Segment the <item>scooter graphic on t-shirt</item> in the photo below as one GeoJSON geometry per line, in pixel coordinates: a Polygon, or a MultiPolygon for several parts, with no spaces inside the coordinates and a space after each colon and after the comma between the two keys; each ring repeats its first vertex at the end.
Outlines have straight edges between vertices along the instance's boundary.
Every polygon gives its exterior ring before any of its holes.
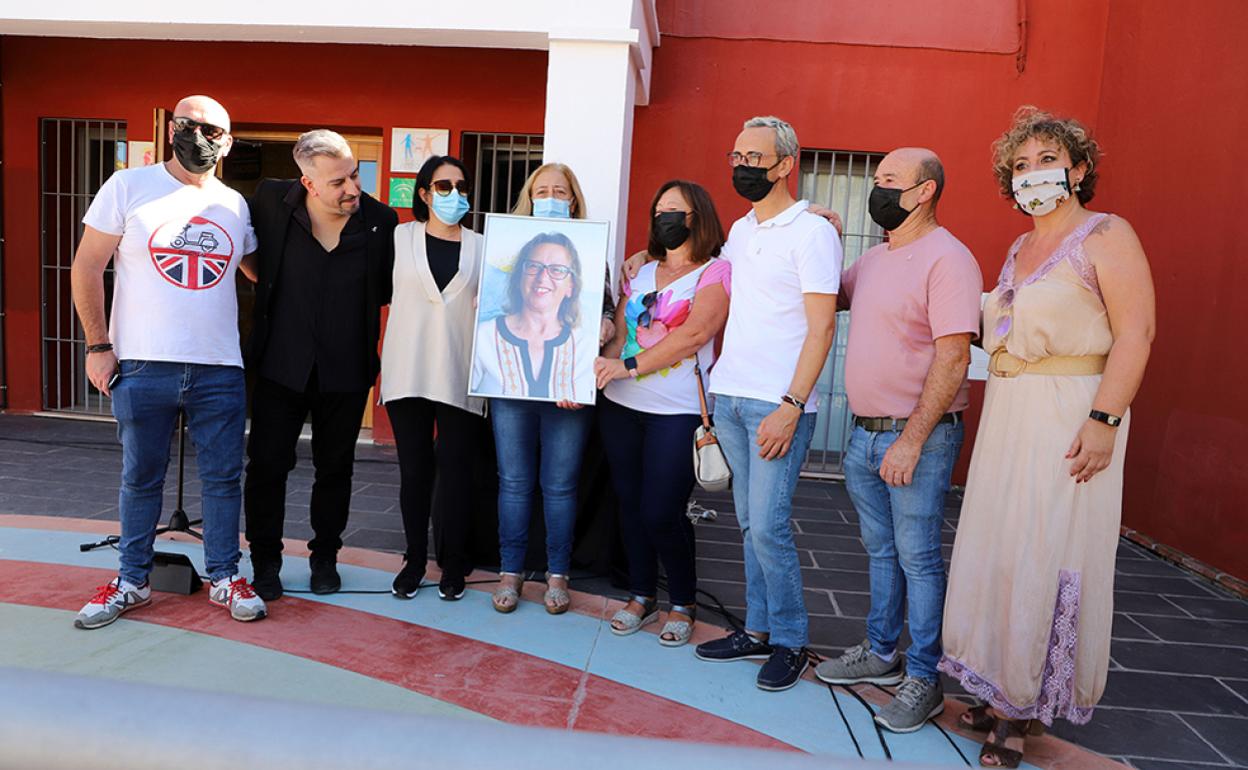
{"type": "Polygon", "coordinates": [[[202,253],[210,253],[216,250],[219,244],[213,233],[207,230],[199,231],[197,241],[189,241],[187,235],[191,224],[189,221],[182,229],[180,233],[171,240],[171,247],[175,249],[181,249],[189,245],[199,248],[202,253]]]}

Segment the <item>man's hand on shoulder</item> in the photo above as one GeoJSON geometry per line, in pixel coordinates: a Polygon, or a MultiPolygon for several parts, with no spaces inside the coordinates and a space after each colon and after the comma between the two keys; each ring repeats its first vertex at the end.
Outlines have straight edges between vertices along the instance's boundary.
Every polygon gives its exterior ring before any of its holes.
{"type": "Polygon", "coordinates": [[[808,211],[813,214],[824,218],[834,227],[839,237],[843,235],[843,223],[839,213],[831,209],[813,203],[808,205],[808,211]]]}

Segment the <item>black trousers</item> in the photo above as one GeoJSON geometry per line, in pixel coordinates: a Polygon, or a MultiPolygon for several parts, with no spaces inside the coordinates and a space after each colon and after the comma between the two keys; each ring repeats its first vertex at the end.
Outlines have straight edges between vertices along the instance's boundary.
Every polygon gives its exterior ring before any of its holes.
{"type": "Polygon", "coordinates": [[[385,404],[393,430],[400,467],[400,505],[407,544],[406,559],[422,566],[428,558],[428,531],[432,513],[437,563],[445,574],[464,575],[469,567],[467,556],[473,500],[473,463],[487,425],[484,418],[456,407],[422,398],[403,398],[385,404]]]}
{"type": "Polygon", "coordinates": [[[252,397],[252,415],[244,493],[246,532],[253,562],[281,559],[287,476],[296,464],[296,448],[303,425],[310,414],[312,423],[312,452],[315,475],[310,504],[310,523],[315,535],[308,545],[313,558],[335,558],[348,519],[355,449],[369,392],[324,393],[319,390],[314,373],[305,392],[292,390],[264,377],[257,378],[252,397]]]}
{"type": "Polygon", "coordinates": [[[696,599],[695,537],[692,524],[686,516],[687,504],[695,482],[692,457],[692,443],[695,430],[702,420],[699,415],[682,414],[674,415],[653,414],[630,409],[603,397],[598,400],[597,410],[613,482],[619,498],[619,527],[628,558],[630,591],[638,596],[657,597],[658,563],[662,564],[667,577],[668,594],[672,604],[692,606],[696,599]]]}

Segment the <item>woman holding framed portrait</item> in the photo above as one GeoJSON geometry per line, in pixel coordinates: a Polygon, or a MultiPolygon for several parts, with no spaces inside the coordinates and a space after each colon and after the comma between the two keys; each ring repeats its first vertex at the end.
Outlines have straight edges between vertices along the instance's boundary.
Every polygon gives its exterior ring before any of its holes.
{"type": "Polygon", "coordinates": [[[582,461],[593,423],[591,405],[596,395],[592,365],[605,331],[614,327],[600,320],[603,308],[595,293],[583,289],[606,281],[607,224],[586,222],[583,192],[572,170],[561,164],[546,164],[536,169],[523,186],[513,216],[486,218],[486,262],[507,275],[502,287],[490,292],[483,277],[471,393],[489,397],[499,470],[499,500],[500,582],[493,596],[493,607],[506,614],[518,608],[534,494],[540,485],[544,511],[548,573],[543,605],[550,614],[563,614],[570,605],[568,585],[582,461]],[[530,215],[547,219],[567,219],[566,225],[528,220],[530,215]],[[577,241],[593,245],[590,252],[577,241]]]}
{"type": "Polygon", "coordinates": [[[695,431],[702,422],[701,374],[714,364],[716,339],[727,321],[731,266],[717,256],[726,238],[709,194],[695,183],[674,179],[661,186],[652,201],[648,252],[653,258],[630,280],[625,280],[616,314],[616,333],[594,365],[598,384],[605,391],[598,412],[613,482],[620,501],[620,529],[628,560],[631,600],[611,618],[612,633],[629,636],[658,618],[658,564],[664,567],[671,607],[658,639],[661,645],[675,647],[687,643],[693,631],[696,595],[694,531],[685,511],[695,478],[691,449],[695,431]]]}

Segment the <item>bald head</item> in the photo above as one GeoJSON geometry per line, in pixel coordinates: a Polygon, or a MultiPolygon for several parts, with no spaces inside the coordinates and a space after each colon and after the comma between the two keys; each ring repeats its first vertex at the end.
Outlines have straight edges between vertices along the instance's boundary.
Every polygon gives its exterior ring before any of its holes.
{"type": "Polygon", "coordinates": [[[938,201],[943,191],[945,181],[943,165],[937,155],[929,149],[916,147],[897,148],[886,155],[877,167],[877,180],[885,180],[898,183],[900,187],[907,188],[930,180],[936,184],[931,199],[933,205],[938,201]]]}
{"type": "Polygon", "coordinates": [[[173,117],[186,117],[202,123],[208,123],[223,128],[228,132],[230,128],[230,117],[223,105],[210,97],[202,95],[193,95],[184,98],[178,102],[173,113],[173,117]]]}

